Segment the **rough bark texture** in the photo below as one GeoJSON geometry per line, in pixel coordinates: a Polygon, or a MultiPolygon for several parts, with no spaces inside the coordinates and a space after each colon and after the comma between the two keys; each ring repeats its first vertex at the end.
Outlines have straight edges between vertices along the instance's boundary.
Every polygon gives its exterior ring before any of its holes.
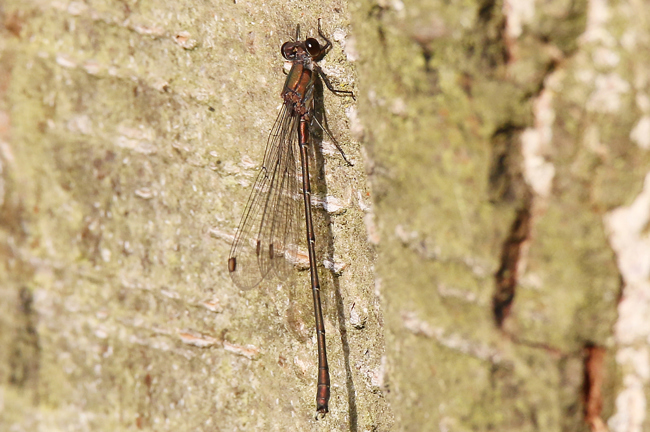
{"type": "Polygon", "coordinates": [[[503,431],[650,430],[647,421],[650,248],[648,235],[650,179],[643,181],[649,170],[650,122],[650,60],[647,28],[650,8],[646,2],[554,1],[403,2],[399,0],[356,5],[352,14],[359,53],[359,113],[366,126],[364,139],[369,156],[376,228],[380,239],[376,269],[385,320],[388,394],[398,431],[503,431]]]}
{"type": "Polygon", "coordinates": [[[272,2],[37,1],[4,0],[0,12],[0,430],[234,430],[649,431],[650,352],[650,4],[599,0],[433,2],[429,1],[272,2]],[[308,272],[298,270],[292,283],[269,282],[243,293],[230,282],[225,266],[230,244],[276,114],[283,77],[279,45],[293,36],[297,22],[313,37],[319,16],[335,47],[322,65],[338,86],[357,90],[359,104],[324,93],[328,123],[356,166],[348,168],[326,138],[315,174],[320,265],[332,382],[331,413],[315,421],[316,350],[308,272]]]}
{"type": "Polygon", "coordinates": [[[372,266],[374,252],[367,242],[362,210],[370,205],[359,142],[351,141],[345,114],[353,101],[325,94],[329,125],[356,166],[347,167],[332,145],[325,143],[320,176],[315,174],[319,247],[328,346],[332,379],[331,413],[323,420],[314,421],[317,367],[314,323],[307,271],[297,272],[296,282],[278,287],[277,280],[243,293],[231,283],[226,267],[229,247],[280,104],[279,94],[284,79],[280,45],[295,36],[296,23],[302,24],[303,34],[316,35],[317,17],[336,45],[322,66],[337,86],[352,88],[355,76],[342,50],[350,32],[345,3],[269,2],[137,1],[16,1],[2,3],[2,237],[0,387],[0,430],[173,430],[364,430],[391,422],[378,382],[384,345],[378,297],[374,293],[372,266]]]}

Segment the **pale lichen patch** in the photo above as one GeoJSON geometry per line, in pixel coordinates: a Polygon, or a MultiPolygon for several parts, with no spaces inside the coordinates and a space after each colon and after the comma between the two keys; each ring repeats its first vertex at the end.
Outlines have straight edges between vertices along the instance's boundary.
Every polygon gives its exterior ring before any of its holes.
{"type": "Polygon", "coordinates": [[[612,113],[620,110],[622,103],[621,99],[623,95],[629,92],[630,88],[630,84],[626,81],[617,73],[612,73],[608,74],[595,76],[595,88],[587,102],[587,108],[591,111],[605,113],[612,113]]]}
{"type": "MultiPolygon", "coordinates": [[[[525,129],[521,136],[524,173],[524,178],[538,196],[543,197],[548,197],[551,191],[552,183],[555,173],[555,168],[548,158],[553,135],[552,127],[555,120],[555,112],[553,108],[553,102],[554,92],[548,84],[534,103],[535,127],[525,129]]],[[[552,81],[553,74],[547,81],[552,81]]]]}
{"type": "Polygon", "coordinates": [[[634,142],[641,148],[645,150],[650,149],[650,116],[645,115],[641,118],[633,129],[630,133],[630,139],[634,142]]]}
{"type": "Polygon", "coordinates": [[[618,306],[619,315],[615,327],[615,338],[619,347],[616,358],[624,373],[623,389],[616,398],[616,413],[609,419],[608,424],[612,431],[641,431],[645,420],[647,403],[644,390],[650,380],[650,372],[648,368],[648,348],[637,344],[650,341],[650,236],[647,231],[647,227],[650,222],[650,173],[645,176],[644,188],[630,206],[620,207],[608,213],[604,219],[612,247],[616,253],[618,266],[624,281],[623,294],[618,306]]]}
{"type": "Polygon", "coordinates": [[[503,11],[507,18],[506,25],[506,33],[510,38],[517,39],[522,33],[524,25],[532,21],[535,15],[535,0],[514,1],[508,0],[503,3],[503,11]]]}

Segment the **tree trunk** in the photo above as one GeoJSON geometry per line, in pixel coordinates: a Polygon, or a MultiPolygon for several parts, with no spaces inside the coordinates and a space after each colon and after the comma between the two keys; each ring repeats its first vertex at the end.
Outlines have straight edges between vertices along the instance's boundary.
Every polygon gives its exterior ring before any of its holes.
{"type": "Polygon", "coordinates": [[[360,118],[364,119],[376,224],[380,239],[376,266],[385,322],[388,397],[399,431],[503,431],[648,430],[647,406],[650,322],[650,242],[647,229],[650,218],[650,120],[648,36],[649,4],[640,2],[609,3],[602,1],[519,2],[510,0],[451,4],[440,2],[390,2],[359,5],[353,12],[359,55],[360,118]]]}
{"type": "Polygon", "coordinates": [[[650,332],[650,108],[649,5],[642,2],[607,3],[603,0],[542,2],[489,2],[368,1],[323,3],[250,2],[40,1],[6,0],[0,7],[0,239],[0,430],[287,430],[406,431],[650,430],[646,421],[650,332]],[[358,103],[323,91],[316,102],[354,166],[348,168],[327,135],[315,139],[313,181],[317,244],[332,385],[329,414],[315,420],[317,361],[309,272],[298,269],[290,283],[269,279],[256,289],[241,292],[229,279],[226,263],[232,239],[262,158],[267,137],[278,111],[283,80],[280,46],[301,26],[302,36],[317,37],[317,18],[335,45],[321,65],[337,87],[355,90],[358,103]]]}
{"type": "Polygon", "coordinates": [[[344,3],[330,4],[327,11],[306,3],[289,10],[282,1],[260,9],[260,3],[156,2],[30,2],[6,1],[3,7],[2,74],[3,90],[2,201],[2,348],[0,358],[4,408],[0,429],[165,430],[311,430],[324,423],[333,430],[361,429],[390,421],[379,380],[384,345],[378,296],[374,294],[372,263],[374,251],[367,243],[362,209],[370,205],[359,143],[351,142],[344,114],[353,100],[325,95],[330,127],[356,165],[349,169],[331,144],[325,146],[326,159],[314,175],[319,254],[326,327],[332,377],[331,413],[323,420],[314,421],[317,368],[314,322],[308,272],[298,272],[295,283],[280,286],[273,279],[254,290],[242,292],[232,284],[227,269],[228,251],[278,109],[283,80],[280,45],[294,37],[298,22],[306,34],[317,38],[317,17],[335,45],[323,67],[337,86],[353,86],[354,77],[342,49],[350,31],[344,3]]]}

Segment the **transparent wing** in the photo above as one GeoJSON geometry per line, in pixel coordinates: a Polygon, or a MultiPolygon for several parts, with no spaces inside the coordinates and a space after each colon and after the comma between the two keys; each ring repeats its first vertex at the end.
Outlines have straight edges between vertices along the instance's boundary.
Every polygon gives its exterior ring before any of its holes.
{"type": "Polygon", "coordinates": [[[256,179],[231,249],[229,260],[229,270],[233,282],[242,289],[250,289],[256,286],[273,271],[279,278],[284,279],[289,275],[297,258],[299,237],[299,225],[302,213],[300,207],[300,190],[298,182],[299,165],[297,163],[297,127],[299,116],[292,115],[290,107],[283,105],[270,134],[265,153],[263,165],[256,179]]]}

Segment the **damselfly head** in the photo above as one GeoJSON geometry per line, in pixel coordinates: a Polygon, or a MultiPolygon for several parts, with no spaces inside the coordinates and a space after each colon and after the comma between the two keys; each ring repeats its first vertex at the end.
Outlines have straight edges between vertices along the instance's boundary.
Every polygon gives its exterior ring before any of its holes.
{"type": "Polygon", "coordinates": [[[300,55],[304,55],[305,51],[310,57],[314,59],[318,57],[322,54],[322,48],[318,40],[309,37],[306,41],[286,42],[282,45],[281,50],[282,56],[289,61],[295,61],[300,55]]]}
{"type": "Polygon", "coordinates": [[[312,58],[318,57],[321,53],[321,48],[319,43],[316,39],[312,38],[308,38],[305,42],[305,44],[307,51],[312,58]]]}
{"type": "Polygon", "coordinates": [[[287,60],[296,60],[297,50],[296,48],[300,45],[300,42],[286,42],[282,45],[281,50],[282,56],[287,60]]]}

